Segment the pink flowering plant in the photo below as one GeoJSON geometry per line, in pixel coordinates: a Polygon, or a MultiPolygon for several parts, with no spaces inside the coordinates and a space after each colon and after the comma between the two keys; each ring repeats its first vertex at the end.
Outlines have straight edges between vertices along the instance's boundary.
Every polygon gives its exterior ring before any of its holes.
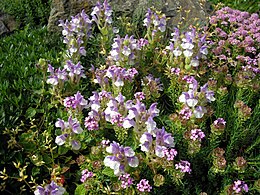
{"type": "MultiPolygon", "coordinates": [[[[40,61],[47,76],[44,81],[47,85],[45,95],[50,97],[46,112],[56,113],[44,118],[48,131],[37,132],[37,124],[30,128],[37,133],[25,135],[20,138],[21,146],[25,148],[29,135],[34,148],[26,151],[28,156],[27,160],[34,164],[28,168],[25,162],[13,163],[19,172],[18,181],[24,182],[36,195],[53,194],[169,194],[215,194],[241,194],[249,192],[255,193],[259,185],[257,157],[255,155],[258,139],[255,135],[259,127],[260,104],[259,99],[259,43],[260,25],[258,15],[231,9],[227,7],[217,11],[210,19],[208,26],[203,28],[192,26],[184,30],[167,27],[167,17],[153,8],[149,8],[143,19],[143,36],[128,35],[117,31],[112,27],[114,23],[113,12],[108,0],[96,4],[89,16],[83,10],[70,20],[60,21],[65,49],[61,53],[60,66],[53,65],[45,60],[40,61]],[[96,59],[97,64],[91,64],[87,57],[91,54],[96,59]],[[95,54],[88,51],[92,46],[98,48],[95,54]],[[30,170],[34,171],[30,182],[27,181],[30,170]]],[[[0,173],[3,180],[11,179],[5,169],[0,173]]]]}

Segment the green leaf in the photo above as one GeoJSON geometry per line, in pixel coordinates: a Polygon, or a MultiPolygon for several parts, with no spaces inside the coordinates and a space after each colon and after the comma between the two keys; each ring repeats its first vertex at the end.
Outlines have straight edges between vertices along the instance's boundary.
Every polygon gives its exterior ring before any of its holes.
{"type": "Polygon", "coordinates": [[[27,109],[26,114],[26,118],[28,119],[29,118],[33,118],[37,112],[36,113],[36,109],[35,109],[31,107],[27,109]]]}
{"type": "Polygon", "coordinates": [[[32,172],[32,176],[35,176],[40,173],[40,168],[38,167],[33,167],[32,172]]]}
{"type": "Polygon", "coordinates": [[[58,148],[58,153],[59,155],[63,155],[67,153],[68,152],[68,148],[61,146],[58,148]]]}
{"type": "Polygon", "coordinates": [[[116,177],[114,174],[114,172],[111,168],[107,167],[102,171],[102,174],[106,175],[110,177],[116,177]]]}
{"type": "Polygon", "coordinates": [[[43,161],[47,164],[51,164],[52,163],[52,159],[48,154],[44,154],[43,157],[43,161]]]}
{"type": "Polygon", "coordinates": [[[87,194],[87,192],[84,184],[80,184],[82,185],[77,185],[77,187],[74,194],[77,195],[83,195],[87,194]]]}

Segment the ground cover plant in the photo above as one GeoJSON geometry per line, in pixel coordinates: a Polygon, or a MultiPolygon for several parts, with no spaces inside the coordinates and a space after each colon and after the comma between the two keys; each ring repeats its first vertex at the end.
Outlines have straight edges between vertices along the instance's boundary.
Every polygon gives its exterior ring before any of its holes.
{"type": "Polygon", "coordinates": [[[15,17],[16,19],[20,24],[23,27],[29,24],[33,26],[42,26],[46,24],[47,24],[48,19],[51,8],[51,0],[1,0],[0,3],[0,10],[15,17]]]}
{"type": "Polygon", "coordinates": [[[70,19],[60,22],[65,47],[56,59],[49,59],[43,55],[35,67],[43,81],[40,86],[38,104],[41,104],[42,112],[33,106],[27,109],[27,116],[22,123],[12,128],[7,128],[4,133],[9,137],[8,148],[16,151],[12,164],[7,164],[1,171],[2,191],[13,193],[8,185],[20,186],[15,192],[41,194],[163,194],[171,192],[178,194],[242,194],[247,192],[251,194],[259,194],[259,115],[260,111],[259,90],[259,54],[260,20],[258,15],[240,11],[225,7],[217,11],[211,18],[207,27],[201,28],[192,26],[185,30],[167,28],[165,15],[150,7],[143,19],[144,32],[134,36],[128,33],[127,25],[114,26],[113,12],[107,1],[97,3],[89,17],[84,11],[70,19]]]}

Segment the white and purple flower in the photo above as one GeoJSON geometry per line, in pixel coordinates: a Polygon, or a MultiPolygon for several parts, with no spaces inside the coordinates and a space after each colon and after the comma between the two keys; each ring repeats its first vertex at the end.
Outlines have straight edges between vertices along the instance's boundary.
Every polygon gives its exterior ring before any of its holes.
{"type": "Polygon", "coordinates": [[[135,152],[129,147],[125,147],[121,146],[117,143],[116,142],[112,142],[106,149],[107,152],[113,155],[109,156],[106,156],[104,160],[104,165],[114,170],[114,174],[117,176],[118,176],[125,173],[125,167],[128,166],[132,167],[136,167],[139,165],[139,161],[137,157],[135,156],[135,152]]]}

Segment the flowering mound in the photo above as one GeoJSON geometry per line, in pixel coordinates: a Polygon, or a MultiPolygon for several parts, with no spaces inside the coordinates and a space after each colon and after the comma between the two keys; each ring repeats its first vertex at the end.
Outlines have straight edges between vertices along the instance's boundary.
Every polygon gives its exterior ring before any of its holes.
{"type": "MultiPolygon", "coordinates": [[[[56,67],[42,60],[41,64],[47,74],[48,94],[51,98],[48,109],[54,111],[56,119],[52,123],[46,120],[51,128],[51,134],[45,132],[39,138],[46,141],[44,148],[36,151],[31,159],[35,166],[47,170],[50,175],[34,180],[34,184],[45,182],[34,190],[34,194],[63,194],[67,193],[84,194],[146,194],[150,192],[155,194],[178,193],[188,194],[199,193],[208,193],[239,194],[250,191],[249,187],[258,182],[254,176],[256,169],[252,163],[247,163],[247,158],[254,159],[255,145],[250,146],[259,124],[255,122],[259,118],[260,102],[255,101],[259,96],[259,71],[260,56],[259,52],[260,22],[258,15],[231,9],[227,7],[217,11],[210,19],[208,28],[189,27],[184,30],[177,28],[168,30],[166,16],[152,8],[148,9],[143,22],[144,36],[127,35],[122,27],[115,30],[112,10],[107,0],[102,3],[98,2],[89,16],[83,11],[69,20],[60,21],[65,49],[60,60],[62,67],[56,67]],[[97,64],[88,64],[87,55],[95,56],[97,64]],[[99,47],[95,54],[88,54],[91,47],[99,47]],[[40,157],[46,152],[49,156],[40,157]],[[166,32],[172,35],[166,38],[166,32]]],[[[1,174],[6,177],[4,170],[1,174]]]]}

